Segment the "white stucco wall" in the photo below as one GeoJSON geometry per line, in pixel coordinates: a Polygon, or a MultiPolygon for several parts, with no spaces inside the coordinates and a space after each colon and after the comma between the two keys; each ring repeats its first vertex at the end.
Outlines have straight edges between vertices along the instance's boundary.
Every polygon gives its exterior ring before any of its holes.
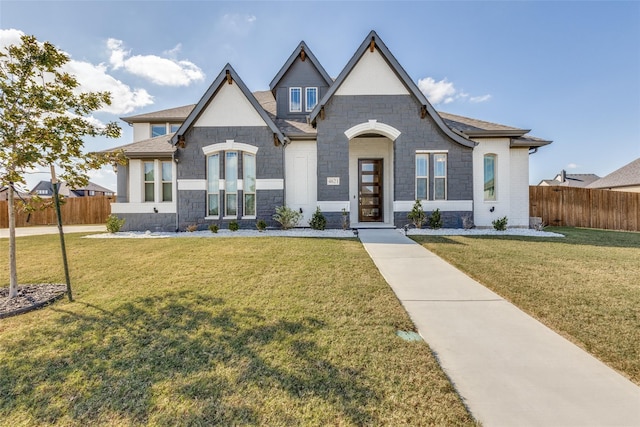
{"type": "Polygon", "coordinates": [[[492,227],[493,220],[507,216],[509,227],[529,227],[529,190],[528,186],[529,174],[529,157],[527,148],[509,148],[509,138],[492,138],[490,139],[475,139],[479,144],[474,150],[473,154],[474,182],[474,217],[475,225],[479,227],[492,227]],[[484,158],[485,154],[496,154],[496,201],[484,201],[484,158]]]}
{"type": "Polygon", "coordinates": [[[150,123],[133,123],[133,142],[137,142],[143,140],[151,138],[151,130],[150,123]]]}
{"type": "Polygon", "coordinates": [[[407,89],[382,56],[377,49],[372,52],[367,50],[353,68],[350,73],[335,93],[337,95],[404,95],[409,94],[407,89]]]}
{"type": "Polygon", "coordinates": [[[230,84],[224,83],[218,92],[194,125],[195,127],[236,126],[266,126],[265,122],[239,88],[237,84],[230,84]]]}

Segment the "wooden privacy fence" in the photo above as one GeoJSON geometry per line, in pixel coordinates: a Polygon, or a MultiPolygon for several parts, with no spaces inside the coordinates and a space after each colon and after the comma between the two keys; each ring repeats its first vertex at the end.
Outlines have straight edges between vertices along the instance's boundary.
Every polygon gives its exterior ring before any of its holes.
{"type": "Polygon", "coordinates": [[[617,230],[640,231],[640,193],[623,192],[604,190],[554,186],[530,186],[529,196],[530,210],[530,217],[541,217],[544,224],[552,226],[569,226],[617,230]]]}
{"type": "MultiPolygon", "coordinates": [[[[61,213],[63,224],[67,225],[84,224],[104,224],[111,211],[110,207],[110,203],[115,202],[115,197],[101,196],[83,197],[65,198],[61,206],[61,213]]],[[[43,225],[56,225],[57,221],[52,199],[43,199],[43,202],[48,206],[43,209],[37,209],[29,214],[19,207],[16,210],[16,227],[43,225]]],[[[0,201],[0,228],[8,228],[8,218],[7,201],[0,201]]]]}

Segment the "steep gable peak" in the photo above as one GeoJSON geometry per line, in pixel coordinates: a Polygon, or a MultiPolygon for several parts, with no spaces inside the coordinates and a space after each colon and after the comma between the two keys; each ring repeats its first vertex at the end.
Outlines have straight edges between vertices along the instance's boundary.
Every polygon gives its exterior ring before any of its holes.
{"type": "MultiPolygon", "coordinates": [[[[447,126],[443,120],[396,59],[376,32],[372,30],[358,47],[350,60],[325,94],[317,104],[310,115],[310,122],[315,126],[318,119],[324,118],[324,107],[332,97],[338,93],[344,83],[350,84],[348,80],[355,69],[356,77],[366,77],[369,73],[366,67],[371,66],[378,67],[386,62],[386,83],[391,85],[384,88],[379,94],[383,95],[403,93],[407,93],[415,98],[420,106],[420,110],[416,112],[424,119],[429,115],[436,124],[445,134],[458,143],[467,147],[473,147],[477,144],[456,130],[447,126]],[[374,55],[368,63],[361,63],[361,59],[367,54],[374,55]]],[[[350,89],[342,94],[352,94],[350,89]]]]}
{"type": "Polygon", "coordinates": [[[209,126],[216,126],[263,125],[269,127],[273,132],[275,142],[281,144],[285,142],[284,136],[274,122],[260,105],[253,94],[249,90],[230,64],[226,64],[200,100],[196,105],[171,139],[171,144],[176,145],[184,143],[184,136],[187,130],[199,123],[209,126]],[[220,102],[215,102],[218,96],[224,99],[220,102]],[[242,119],[242,123],[236,121],[242,119]]]}
{"type": "Polygon", "coordinates": [[[288,58],[271,82],[269,86],[271,91],[274,91],[287,72],[292,66],[297,59],[303,62],[308,61],[312,64],[324,80],[329,87],[333,82],[331,78],[324,68],[304,41],[301,41],[288,58]]]}

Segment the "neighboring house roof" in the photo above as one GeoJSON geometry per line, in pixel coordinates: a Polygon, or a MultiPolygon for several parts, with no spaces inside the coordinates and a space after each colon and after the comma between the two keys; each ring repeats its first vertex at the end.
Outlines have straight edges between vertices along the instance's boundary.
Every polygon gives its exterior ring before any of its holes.
{"type": "Polygon", "coordinates": [[[102,152],[113,152],[122,150],[127,157],[134,158],[170,157],[176,149],[171,143],[170,139],[174,136],[174,132],[169,134],[139,141],[121,146],[105,150],[102,152]]]}
{"type": "Polygon", "coordinates": [[[558,174],[552,179],[541,180],[538,186],[560,186],[581,187],[585,187],[597,180],[601,178],[595,174],[568,174],[563,171],[558,174]]]}
{"type": "Polygon", "coordinates": [[[360,60],[363,55],[371,48],[377,48],[392,69],[411,94],[416,98],[423,108],[433,119],[437,125],[445,134],[458,143],[464,146],[473,147],[477,144],[464,135],[462,135],[455,129],[449,128],[424,95],[395,58],[375,31],[371,31],[364,40],[356,51],[351,59],[330,87],[328,91],[323,97],[310,114],[310,122],[314,124],[320,112],[345,80],[360,60]]]}
{"type": "Polygon", "coordinates": [[[190,105],[167,109],[148,113],[126,117],[121,117],[122,120],[130,124],[135,123],[153,122],[157,121],[172,122],[170,121],[183,122],[196,105],[192,104],[190,105]]]}
{"type": "Polygon", "coordinates": [[[588,188],[615,188],[635,186],[640,186],[640,158],[639,158],[616,170],[602,178],[588,185],[588,188]]]}
{"type": "MultiPolygon", "coordinates": [[[[9,187],[7,186],[2,186],[4,187],[0,187],[0,200],[3,201],[8,199],[8,193],[9,187]]],[[[21,191],[16,189],[15,193],[14,194],[16,198],[20,198],[22,199],[31,197],[31,195],[27,192],[21,191]]]]}
{"type": "MultiPolygon", "coordinates": [[[[88,182],[86,186],[71,189],[65,182],[61,182],[58,189],[58,194],[69,197],[75,197],[82,194],[85,191],[91,191],[116,194],[113,190],[108,189],[92,182],[88,182]]],[[[31,195],[50,196],[54,195],[52,183],[53,182],[41,180],[30,192],[31,195]]]]}
{"type": "Polygon", "coordinates": [[[211,100],[217,93],[221,85],[226,84],[236,84],[247,99],[267,125],[273,132],[280,144],[285,144],[285,137],[264,109],[260,105],[253,94],[251,93],[230,64],[226,64],[225,66],[197,104],[189,114],[178,130],[171,138],[171,143],[175,146],[178,142],[179,137],[184,134],[204,111],[211,100]]]}
{"type": "Polygon", "coordinates": [[[308,58],[318,71],[329,87],[334,82],[329,75],[303,40],[299,44],[290,56],[271,82],[269,86],[271,91],[273,92],[281,80],[297,58],[300,57],[303,61],[308,58]]]}

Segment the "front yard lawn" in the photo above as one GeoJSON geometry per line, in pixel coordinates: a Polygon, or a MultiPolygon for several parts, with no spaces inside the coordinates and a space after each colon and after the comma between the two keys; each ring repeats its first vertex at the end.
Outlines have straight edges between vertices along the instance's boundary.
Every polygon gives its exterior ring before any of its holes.
{"type": "Polygon", "coordinates": [[[565,234],[566,238],[533,238],[506,236],[502,237],[438,237],[414,236],[415,240],[514,304],[573,341],[638,384],[640,384],[640,233],[636,233],[570,228],[552,228],[548,230],[565,234]]]}
{"type": "MultiPolygon", "coordinates": [[[[414,329],[411,321],[357,240],[281,238],[183,239],[86,239],[70,234],[67,240],[75,302],[59,301],[45,309],[0,321],[0,425],[471,425],[475,424],[424,342],[404,342],[395,332],[414,329]]],[[[64,282],[57,235],[19,238],[18,257],[20,283],[64,282]]],[[[8,269],[0,267],[0,286],[8,286],[8,269]]],[[[7,266],[7,250],[0,250],[0,266],[7,266]]],[[[0,247],[6,248],[7,240],[0,240],[0,247]]]]}

